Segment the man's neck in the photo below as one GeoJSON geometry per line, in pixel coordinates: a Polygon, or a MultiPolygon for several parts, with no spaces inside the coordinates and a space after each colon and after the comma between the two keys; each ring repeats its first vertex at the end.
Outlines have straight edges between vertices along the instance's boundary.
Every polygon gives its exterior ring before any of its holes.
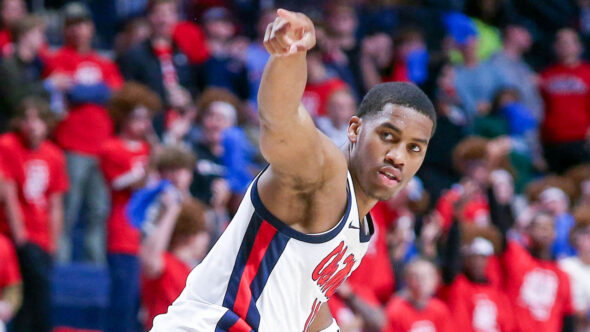
{"type": "Polygon", "coordinates": [[[361,220],[368,214],[373,207],[377,204],[378,200],[374,198],[368,196],[363,190],[355,176],[350,160],[349,143],[343,147],[344,151],[343,152],[347,161],[348,169],[350,173],[352,178],[359,216],[361,220]]]}

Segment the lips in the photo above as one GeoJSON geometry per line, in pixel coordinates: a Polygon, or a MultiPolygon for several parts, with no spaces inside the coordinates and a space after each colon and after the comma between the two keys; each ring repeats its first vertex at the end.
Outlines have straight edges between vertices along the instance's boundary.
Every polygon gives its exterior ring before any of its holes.
{"type": "Polygon", "coordinates": [[[398,169],[390,166],[386,166],[381,168],[380,168],[378,172],[380,176],[387,186],[392,186],[400,182],[401,182],[401,171],[398,169]]]}

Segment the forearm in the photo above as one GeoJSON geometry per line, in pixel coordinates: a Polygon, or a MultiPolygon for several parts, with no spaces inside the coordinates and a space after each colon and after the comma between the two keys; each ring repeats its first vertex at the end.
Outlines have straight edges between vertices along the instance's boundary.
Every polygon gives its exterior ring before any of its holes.
{"type": "Polygon", "coordinates": [[[444,250],[444,254],[442,268],[442,281],[447,285],[452,283],[460,269],[461,262],[460,261],[460,228],[459,223],[456,219],[451,226],[448,235],[446,244],[446,248],[444,250]]]}
{"type": "Polygon", "coordinates": [[[50,199],[51,203],[50,217],[51,223],[51,232],[53,243],[56,244],[58,243],[62,230],[63,226],[64,213],[63,206],[63,194],[53,194],[50,199]]]}
{"type": "Polygon", "coordinates": [[[383,311],[380,307],[375,307],[368,304],[356,295],[352,294],[346,301],[347,305],[364,320],[365,326],[368,330],[381,331],[386,323],[386,317],[383,311]]]}
{"type": "Polygon", "coordinates": [[[382,82],[379,73],[373,60],[366,56],[362,56],[360,62],[361,69],[363,82],[366,90],[370,90],[374,86],[382,82]]]}
{"type": "Polygon", "coordinates": [[[5,204],[6,214],[10,228],[12,236],[17,245],[21,245],[26,237],[26,230],[24,224],[22,213],[18,199],[18,195],[16,185],[13,181],[7,181],[3,186],[3,190],[5,198],[5,204]]]}
{"type": "Polygon", "coordinates": [[[159,220],[158,219],[156,228],[151,231],[143,242],[140,257],[142,266],[147,274],[153,276],[160,273],[162,261],[162,255],[167,249],[177,218],[179,208],[175,207],[174,208],[166,209],[159,220]]]}
{"type": "Polygon", "coordinates": [[[3,288],[0,298],[0,302],[2,302],[9,306],[10,310],[10,314],[6,315],[10,317],[4,317],[7,321],[20,309],[22,302],[23,292],[21,283],[16,284],[3,288]]]}
{"type": "Polygon", "coordinates": [[[259,116],[262,125],[280,130],[280,126],[289,126],[298,113],[298,109],[307,81],[307,75],[306,52],[299,52],[294,54],[286,56],[271,56],[266,65],[262,78],[258,94],[259,116]]]}

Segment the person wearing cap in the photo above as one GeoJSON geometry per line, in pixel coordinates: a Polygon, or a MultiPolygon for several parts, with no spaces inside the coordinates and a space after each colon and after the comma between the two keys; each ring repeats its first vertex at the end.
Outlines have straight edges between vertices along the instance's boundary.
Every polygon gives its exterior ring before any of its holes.
{"type": "Polygon", "coordinates": [[[492,274],[496,271],[490,268],[496,262],[493,260],[495,251],[494,244],[499,239],[497,231],[493,227],[468,224],[459,224],[458,220],[455,220],[449,232],[443,257],[442,274],[443,286],[440,291],[440,296],[452,310],[452,316],[455,326],[461,327],[463,331],[487,331],[510,332],[515,331],[514,319],[507,296],[493,281],[499,277],[492,274]]]}
{"type": "Polygon", "coordinates": [[[571,231],[570,242],[576,249],[578,255],[566,258],[559,261],[559,266],[570,276],[572,294],[574,307],[576,311],[576,326],[578,331],[582,332],[586,332],[590,331],[590,209],[586,206],[578,211],[575,215],[576,224],[571,231]]]}
{"type": "Polygon", "coordinates": [[[123,79],[114,63],[98,54],[92,47],[92,41],[94,34],[94,25],[87,7],[79,2],[67,3],[63,10],[65,45],[49,57],[44,71],[47,78],[58,73],[71,79],[70,85],[63,95],[67,102],[67,111],[56,130],[55,137],[58,144],[66,153],[68,172],[72,185],[66,196],[66,203],[64,232],[60,240],[59,261],[68,262],[71,258],[71,232],[78,219],[84,200],[88,206],[85,251],[84,256],[86,260],[97,263],[105,262],[104,233],[104,225],[108,212],[108,193],[99,168],[97,157],[101,144],[113,134],[113,123],[105,106],[112,92],[122,85],[123,79]]]}
{"type": "Polygon", "coordinates": [[[555,239],[552,246],[552,254],[557,259],[575,255],[575,251],[570,242],[570,232],[575,223],[574,217],[569,213],[570,200],[567,194],[560,188],[553,186],[549,186],[541,192],[539,196],[539,201],[542,209],[548,213],[554,218],[555,232],[555,239]]]}
{"type": "Polygon", "coordinates": [[[498,190],[489,190],[488,197],[492,213],[491,220],[500,232],[501,245],[499,252],[499,263],[502,273],[502,282],[503,288],[512,306],[518,331],[552,332],[559,331],[575,332],[574,321],[574,311],[570,288],[570,282],[567,274],[560,269],[552,253],[552,248],[555,238],[554,216],[544,211],[535,212],[524,231],[527,241],[526,245],[508,238],[508,234],[515,222],[509,203],[511,199],[510,196],[501,195],[498,190]]]}

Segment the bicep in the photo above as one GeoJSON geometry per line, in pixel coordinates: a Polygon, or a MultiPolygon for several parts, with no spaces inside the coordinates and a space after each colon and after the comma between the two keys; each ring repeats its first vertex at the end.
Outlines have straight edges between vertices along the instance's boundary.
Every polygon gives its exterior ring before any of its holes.
{"type": "Polygon", "coordinates": [[[275,121],[267,123],[263,120],[261,126],[260,148],[263,156],[272,166],[274,171],[282,175],[286,175],[290,177],[300,179],[305,183],[312,183],[322,181],[323,172],[318,172],[319,169],[325,170],[335,163],[341,162],[345,166],[345,160],[337,146],[317,129],[310,115],[301,104],[296,116],[291,118],[289,122],[282,123],[275,121]]]}

